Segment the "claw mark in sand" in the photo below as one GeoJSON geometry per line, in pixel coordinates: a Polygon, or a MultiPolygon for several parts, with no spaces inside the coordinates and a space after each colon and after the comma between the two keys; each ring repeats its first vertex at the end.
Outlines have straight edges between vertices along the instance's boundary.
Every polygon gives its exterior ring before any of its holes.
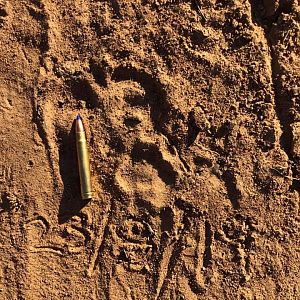
{"type": "Polygon", "coordinates": [[[36,246],[34,247],[30,246],[29,248],[32,253],[43,252],[47,252],[62,256],[63,256],[64,252],[62,248],[53,246],[36,246]]]}
{"type": "Polygon", "coordinates": [[[101,249],[105,238],[105,236],[108,231],[108,222],[110,218],[109,216],[108,218],[108,214],[105,214],[103,220],[103,224],[105,224],[105,228],[104,230],[99,232],[95,239],[94,244],[94,249],[91,256],[88,269],[87,270],[87,276],[91,277],[93,274],[95,270],[99,255],[101,249]]]}

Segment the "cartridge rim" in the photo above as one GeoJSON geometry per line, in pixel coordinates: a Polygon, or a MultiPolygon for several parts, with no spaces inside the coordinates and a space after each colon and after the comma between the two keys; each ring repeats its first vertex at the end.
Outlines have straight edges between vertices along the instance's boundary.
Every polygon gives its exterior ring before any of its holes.
{"type": "Polygon", "coordinates": [[[93,192],[83,192],[81,196],[83,197],[81,198],[85,200],[93,198],[93,192]]]}

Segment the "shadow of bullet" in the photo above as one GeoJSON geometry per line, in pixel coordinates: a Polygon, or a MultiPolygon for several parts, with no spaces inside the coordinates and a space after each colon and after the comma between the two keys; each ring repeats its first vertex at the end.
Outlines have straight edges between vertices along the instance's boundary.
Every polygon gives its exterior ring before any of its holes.
{"type": "Polygon", "coordinates": [[[82,208],[88,204],[90,200],[85,200],[81,199],[80,188],[80,181],[78,169],[77,154],[76,149],[75,126],[75,119],[69,133],[59,131],[57,135],[59,142],[59,169],[61,177],[63,182],[64,188],[58,214],[58,221],[60,225],[66,222],[75,215],[79,213],[82,208]]]}

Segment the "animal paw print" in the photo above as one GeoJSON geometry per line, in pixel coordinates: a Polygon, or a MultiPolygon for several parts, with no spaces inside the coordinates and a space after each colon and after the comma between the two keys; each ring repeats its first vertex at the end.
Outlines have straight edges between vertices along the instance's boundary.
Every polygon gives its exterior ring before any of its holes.
{"type": "Polygon", "coordinates": [[[140,271],[143,269],[149,269],[149,261],[153,253],[153,245],[149,241],[153,234],[149,228],[150,228],[147,223],[132,219],[127,219],[119,226],[112,225],[110,229],[114,242],[112,248],[112,253],[116,260],[122,262],[126,269],[130,271],[140,271]]]}
{"type": "Polygon", "coordinates": [[[143,140],[137,140],[132,149],[129,155],[123,155],[121,162],[115,174],[115,182],[116,186],[126,198],[133,202],[142,200],[148,203],[154,210],[158,210],[170,203],[171,187],[175,185],[183,172],[183,167],[175,155],[170,154],[167,150],[167,145],[163,144],[163,140],[157,139],[162,144],[155,144],[153,140],[149,139],[145,139],[143,140]]]}
{"type": "MultiPolygon", "coordinates": [[[[65,190],[66,197],[73,198],[78,194],[76,178],[70,177],[70,174],[76,174],[74,163],[74,153],[70,122],[79,112],[83,117],[86,127],[87,135],[91,142],[91,150],[95,156],[103,159],[104,139],[110,152],[115,151],[117,156],[120,152],[130,152],[137,140],[144,136],[160,136],[160,130],[161,117],[166,108],[165,92],[159,81],[142,69],[133,66],[101,67],[91,60],[88,67],[79,62],[66,62],[60,65],[52,58],[52,76],[45,75],[40,77],[40,85],[38,89],[37,105],[37,124],[48,153],[50,164],[57,179],[56,188],[65,190]],[[102,152],[100,157],[98,150],[102,152]],[[76,186],[71,184],[75,182],[76,186]],[[70,169],[73,164],[74,168],[70,169]]],[[[160,157],[159,151],[166,151],[152,149],[160,157]]],[[[173,177],[168,181],[174,181],[173,177]]]]}

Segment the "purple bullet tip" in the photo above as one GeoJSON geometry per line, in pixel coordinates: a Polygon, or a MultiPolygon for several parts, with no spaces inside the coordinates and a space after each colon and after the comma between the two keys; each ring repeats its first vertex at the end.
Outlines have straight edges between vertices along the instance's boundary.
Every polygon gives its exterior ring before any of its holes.
{"type": "Polygon", "coordinates": [[[81,120],[81,117],[79,113],[76,118],[76,120],[81,120]]]}

